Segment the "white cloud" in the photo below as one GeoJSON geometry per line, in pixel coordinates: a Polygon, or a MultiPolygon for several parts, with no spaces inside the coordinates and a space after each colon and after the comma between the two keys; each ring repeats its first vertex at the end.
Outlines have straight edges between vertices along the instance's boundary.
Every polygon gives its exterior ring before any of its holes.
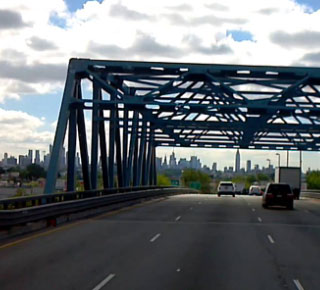
{"type": "MultiPolygon", "coordinates": [[[[221,1],[206,0],[190,1],[176,0],[173,5],[172,0],[153,1],[133,0],[106,0],[101,3],[90,0],[74,13],[69,12],[63,0],[42,1],[38,0],[0,0],[0,102],[5,106],[7,99],[19,99],[23,103],[25,96],[38,93],[53,93],[62,88],[66,76],[68,59],[72,57],[97,57],[107,59],[211,63],[278,65],[290,65],[298,63],[311,66],[320,64],[319,50],[312,40],[320,35],[319,21],[320,11],[313,11],[290,0],[263,0],[259,1],[245,0],[224,0],[222,6],[221,1]],[[251,32],[254,41],[237,42],[227,35],[227,30],[239,30],[251,32]],[[65,22],[65,28],[60,26],[65,22]]],[[[52,142],[52,133],[40,131],[45,121],[22,112],[5,110],[1,109],[0,114],[7,117],[4,127],[11,130],[8,135],[1,129],[1,150],[16,148],[32,146],[33,139],[41,144],[52,142]],[[27,124],[24,128],[14,122],[15,118],[27,124]],[[16,140],[19,145],[13,146],[10,140],[16,140]],[[19,133],[16,137],[12,132],[19,133]]],[[[232,163],[233,157],[221,150],[219,154],[232,163]]],[[[202,158],[211,159],[206,152],[202,158]]],[[[192,151],[182,151],[188,154],[192,151]]]]}
{"type": "Polygon", "coordinates": [[[18,111],[0,109],[0,152],[7,152],[14,155],[22,154],[26,154],[26,148],[35,149],[46,150],[48,145],[52,142],[53,138],[53,132],[51,131],[43,130],[44,121],[38,118],[24,112],[18,111]]]}

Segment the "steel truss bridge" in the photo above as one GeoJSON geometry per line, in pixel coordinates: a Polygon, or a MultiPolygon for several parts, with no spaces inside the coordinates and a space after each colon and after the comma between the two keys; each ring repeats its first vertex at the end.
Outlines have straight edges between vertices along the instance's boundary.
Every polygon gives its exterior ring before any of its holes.
{"type": "Polygon", "coordinates": [[[59,163],[59,157],[66,133],[68,142],[67,173],[67,191],[75,191],[75,159],[77,143],[80,149],[84,189],[88,190],[97,189],[98,165],[101,164],[104,188],[144,185],[156,184],[156,147],[161,146],[219,148],[238,148],[276,150],[303,150],[320,151],[320,68],[199,64],[93,60],[87,59],[71,59],[69,65],[47,178],[45,193],[54,192],[59,163]],[[90,123],[86,122],[86,114],[90,115],[90,123]]]}

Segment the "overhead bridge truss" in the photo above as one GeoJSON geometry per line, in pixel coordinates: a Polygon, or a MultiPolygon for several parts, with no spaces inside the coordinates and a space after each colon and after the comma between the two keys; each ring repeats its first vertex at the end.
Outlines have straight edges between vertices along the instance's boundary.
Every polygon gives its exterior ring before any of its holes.
{"type": "Polygon", "coordinates": [[[320,68],[199,64],[93,60],[85,59],[71,59],[69,66],[49,168],[45,192],[49,193],[54,191],[59,162],[59,155],[67,132],[68,148],[67,191],[75,190],[75,158],[77,143],[80,149],[84,186],[86,190],[97,189],[98,165],[102,170],[103,188],[156,184],[155,147],[162,146],[220,148],[238,148],[276,150],[303,150],[320,151],[320,68]]]}

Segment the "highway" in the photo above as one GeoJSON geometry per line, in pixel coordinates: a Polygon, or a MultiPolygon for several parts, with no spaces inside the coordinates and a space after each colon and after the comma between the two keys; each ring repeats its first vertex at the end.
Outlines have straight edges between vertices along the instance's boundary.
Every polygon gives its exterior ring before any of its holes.
{"type": "Polygon", "coordinates": [[[246,290],[320,290],[320,200],[305,198],[296,202],[294,211],[281,208],[265,209],[261,208],[261,197],[239,196],[233,198],[228,196],[218,197],[211,195],[180,195],[150,201],[92,218],[67,224],[41,232],[18,238],[0,245],[0,290],[13,289],[84,289],[89,290],[110,289],[187,290],[191,289],[246,290]]]}

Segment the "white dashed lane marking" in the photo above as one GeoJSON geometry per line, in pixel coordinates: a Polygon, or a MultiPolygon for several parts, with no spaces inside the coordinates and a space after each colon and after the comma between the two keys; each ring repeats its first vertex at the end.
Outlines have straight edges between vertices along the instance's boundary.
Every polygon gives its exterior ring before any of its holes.
{"type": "Polygon", "coordinates": [[[295,279],[297,280],[293,280],[294,283],[298,290],[304,290],[304,289],[299,280],[295,279]]]}
{"type": "Polygon", "coordinates": [[[161,234],[159,233],[155,235],[150,241],[151,242],[153,242],[160,237],[161,234]]]}
{"type": "Polygon", "coordinates": [[[270,243],[274,244],[275,242],[271,235],[269,235],[267,236],[270,242],[270,243]]]}
{"type": "Polygon", "coordinates": [[[95,288],[92,289],[95,290],[99,290],[103,288],[101,287],[103,287],[115,277],[115,274],[109,274],[106,278],[99,283],[95,288]]]}

